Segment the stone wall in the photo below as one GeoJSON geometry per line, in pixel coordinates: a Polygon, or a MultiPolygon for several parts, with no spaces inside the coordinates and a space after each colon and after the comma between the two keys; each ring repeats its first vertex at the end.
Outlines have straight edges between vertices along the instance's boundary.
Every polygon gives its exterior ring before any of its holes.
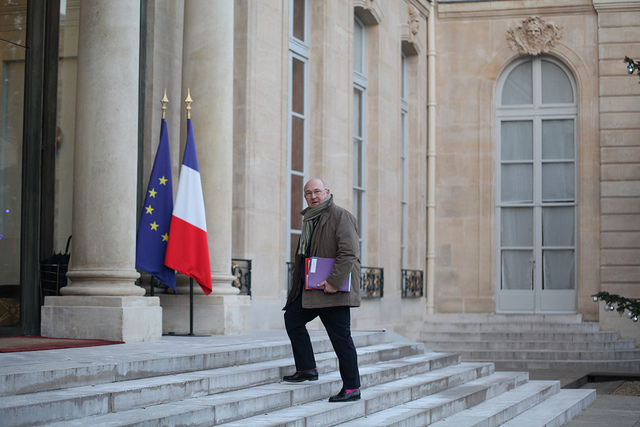
{"type": "Polygon", "coordinates": [[[469,313],[489,313],[497,311],[495,297],[498,280],[496,205],[496,85],[504,69],[516,59],[526,56],[510,46],[507,39],[508,30],[530,16],[537,16],[562,28],[562,37],[545,53],[560,60],[570,69],[577,86],[578,111],[577,190],[578,210],[577,269],[578,311],[590,320],[598,316],[589,296],[598,290],[599,242],[599,174],[598,129],[599,121],[597,100],[598,86],[597,76],[599,61],[597,16],[590,1],[583,0],[565,1],[481,2],[447,2],[438,4],[436,27],[437,73],[437,122],[436,269],[436,312],[469,313]]]}
{"type": "MultiPolygon", "coordinates": [[[[406,324],[421,323],[426,305],[424,297],[410,301],[401,299],[400,219],[400,63],[403,46],[409,51],[409,207],[410,211],[408,269],[426,269],[426,29],[427,2],[397,0],[382,2],[341,0],[328,2],[310,2],[309,79],[308,83],[309,119],[308,169],[310,176],[324,179],[340,205],[353,210],[353,130],[353,25],[355,14],[359,14],[367,28],[367,125],[366,200],[366,254],[363,265],[385,269],[384,296],[381,300],[365,300],[362,308],[352,311],[354,328],[365,329],[391,327],[407,329],[406,324]]],[[[287,125],[288,105],[289,17],[288,2],[236,1],[235,69],[233,257],[252,259],[252,307],[254,328],[281,328],[283,324],[281,309],[285,302],[287,281],[287,219],[288,211],[287,164],[288,152],[287,125]]]]}
{"type": "MultiPolygon", "coordinates": [[[[600,110],[601,202],[602,221],[601,242],[601,290],[629,298],[640,298],[640,86],[637,75],[629,76],[626,72],[626,64],[622,61],[625,56],[638,60],[640,56],[640,4],[627,2],[598,0],[594,2],[598,15],[598,35],[600,55],[599,68],[600,92],[599,104],[600,110]]],[[[599,310],[601,323],[605,329],[620,331],[622,337],[640,339],[640,326],[631,322],[624,315],[621,319],[616,312],[606,314],[599,310]]]]}

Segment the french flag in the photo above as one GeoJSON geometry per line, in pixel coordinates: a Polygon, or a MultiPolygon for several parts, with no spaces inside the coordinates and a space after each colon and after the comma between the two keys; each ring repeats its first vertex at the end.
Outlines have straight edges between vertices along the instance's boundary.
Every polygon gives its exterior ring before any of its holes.
{"type": "Polygon", "coordinates": [[[170,225],[168,241],[165,258],[165,265],[196,280],[206,295],[211,294],[212,286],[204,200],[191,119],[187,119],[187,137],[176,197],[170,225]]]}

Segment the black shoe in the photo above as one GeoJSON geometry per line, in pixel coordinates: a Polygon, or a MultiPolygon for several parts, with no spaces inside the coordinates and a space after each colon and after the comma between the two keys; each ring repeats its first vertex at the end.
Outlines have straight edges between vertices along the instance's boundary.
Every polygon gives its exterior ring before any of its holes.
{"type": "Polygon", "coordinates": [[[360,389],[357,389],[349,393],[346,393],[345,389],[342,389],[338,395],[333,396],[329,398],[329,402],[345,402],[359,400],[361,399],[361,394],[360,389]]]}
{"type": "Polygon", "coordinates": [[[302,382],[307,380],[310,381],[314,381],[318,380],[318,372],[316,368],[304,371],[299,371],[292,375],[283,376],[283,380],[289,382],[302,382]]]}

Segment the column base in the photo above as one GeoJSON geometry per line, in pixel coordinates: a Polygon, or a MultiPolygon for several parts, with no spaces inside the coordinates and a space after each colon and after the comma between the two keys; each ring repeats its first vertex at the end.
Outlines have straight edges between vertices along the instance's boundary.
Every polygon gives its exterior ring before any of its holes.
{"type": "Polygon", "coordinates": [[[45,298],[45,302],[41,309],[41,336],[64,338],[97,339],[131,342],[156,341],[161,339],[162,333],[162,310],[159,299],[155,297],[127,296],[54,296],[45,298]]]}
{"type": "MultiPolygon", "coordinates": [[[[193,310],[193,333],[197,335],[222,335],[243,334],[251,332],[251,306],[250,297],[245,295],[194,295],[193,310]]],[[[159,295],[163,312],[162,321],[162,329],[164,334],[188,334],[190,330],[190,295],[179,294],[175,295],[165,294],[167,295],[159,295]]]]}

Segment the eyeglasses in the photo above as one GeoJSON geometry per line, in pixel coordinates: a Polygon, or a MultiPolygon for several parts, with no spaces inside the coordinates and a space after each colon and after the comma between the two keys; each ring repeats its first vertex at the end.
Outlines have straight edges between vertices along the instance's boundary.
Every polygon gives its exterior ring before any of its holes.
{"type": "Polygon", "coordinates": [[[304,192],[304,196],[306,197],[310,197],[313,195],[319,196],[327,191],[325,190],[327,189],[321,190],[322,189],[317,189],[312,192],[313,191],[308,191],[304,192]]]}

